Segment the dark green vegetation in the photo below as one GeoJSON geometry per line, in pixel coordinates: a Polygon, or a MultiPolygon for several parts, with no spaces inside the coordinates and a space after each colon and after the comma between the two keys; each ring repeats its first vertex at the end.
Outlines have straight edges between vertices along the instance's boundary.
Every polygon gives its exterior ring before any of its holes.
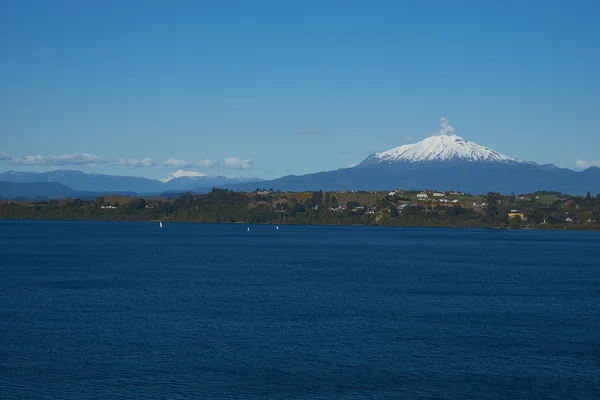
{"type": "Polygon", "coordinates": [[[104,220],[154,220],[192,222],[323,224],[401,226],[541,228],[600,229],[600,196],[573,197],[553,192],[538,192],[533,194],[504,196],[497,193],[490,193],[486,196],[472,196],[467,194],[451,192],[442,193],[426,192],[331,192],[277,193],[267,190],[245,193],[215,189],[206,195],[193,195],[187,193],[171,198],[142,198],[118,196],[99,197],[92,201],[77,199],[56,200],[40,202],[4,202],[0,204],[0,219],[104,220]]]}

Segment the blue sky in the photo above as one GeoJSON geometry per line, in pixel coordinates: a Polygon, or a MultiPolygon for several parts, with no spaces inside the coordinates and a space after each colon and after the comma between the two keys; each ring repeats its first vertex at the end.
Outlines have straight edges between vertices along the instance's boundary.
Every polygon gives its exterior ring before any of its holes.
{"type": "Polygon", "coordinates": [[[102,1],[4,1],[0,15],[0,169],[39,171],[58,168],[80,168],[88,172],[163,177],[181,167],[218,175],[272,177],[340,168],[361,161],[370,153],[413,142],[439,130],[439,117],[446,116],[458,135],[519,159],[581,167],[600,162],[599,112],[600,108],[600,2],[592,1],[295,1],[102,1]]]}

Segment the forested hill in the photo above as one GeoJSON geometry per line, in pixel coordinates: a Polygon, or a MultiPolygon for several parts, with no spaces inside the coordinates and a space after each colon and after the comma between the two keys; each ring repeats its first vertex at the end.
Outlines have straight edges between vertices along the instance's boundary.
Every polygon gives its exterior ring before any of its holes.
{"type": "Polygon", "coordinates": [[[580,197],[568,196],[557,193],[542,192],[526,195],[501,196],[497,193],[490,193],[486,196],[472,196],[468,194],[452,192],[443,193],[425,192],[327,192],[275,193],[268,191],[245,193],[216,189],[205,195],[182,194],[173,198],[159,197],[145,198],[118,196],[101,196],[92,201],[77,199],[43,202],[20,202],[5,201],[0,204],[0,219],[106,220],[158,221],[301,224],[334,224],[357,225],[462,227],[510,227],[588,229],[599,229],[600,211],[600,198],[590,195],[580,197]]]}

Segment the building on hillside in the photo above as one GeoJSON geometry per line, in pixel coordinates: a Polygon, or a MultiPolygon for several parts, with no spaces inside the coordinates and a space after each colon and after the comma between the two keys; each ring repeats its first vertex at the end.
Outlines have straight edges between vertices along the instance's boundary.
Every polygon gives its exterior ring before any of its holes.
{"type": "Polygon", "coordinates": [[[331,207],[330,210],[336,212],[343,212],[347,210],[347,207],[345,206],[341,206],[341,205],[337,207],[331,207]]]}
{"type": "Polygon", "coordinates": [[[417,195],[417,199],[420,200],[427,200],[429,197],[427,193],[420,193],[418,194],[417,195]]]}
{"type": "Polygon", "coordinates": [[[444,193],[434,192],[433,195],[433,197],[445,197],[446,195],[444,193]]]}
{"type": "Polygon", "coordinates": [[[522,220],[525,220],[525,216],[524,213],[517,210],[511,210],[508,214],[509,219],[514,219],[518,218],[522,220]]]}

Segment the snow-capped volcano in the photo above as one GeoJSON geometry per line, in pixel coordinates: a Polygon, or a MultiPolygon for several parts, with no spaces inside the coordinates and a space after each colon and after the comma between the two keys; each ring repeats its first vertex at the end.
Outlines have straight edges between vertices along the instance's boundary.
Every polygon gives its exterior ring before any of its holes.
{"type": "Polygon", "coordinates": [[[390,150],[373,154],[367,158],[364,162],[418,162],[447,161],[456,160],[478,162],[519,162],[515,158],[507,156],[473,142],[465,140],[459,136],[455,135],[435,135],[422,140],[416,143],[400,146],[390,150]]]}
{"type": "Polygon", "coordinates": [[[196,171],[191,171],[179,170],[168,175],[167,177],[160,180],[164,186],[164,190],[193,190],[198,188],[217,187],[228,184],[251,182],[259,182],[263,179],[255,178],[231,177],[216,175],[209,175],[196,171]]]}
{"type": "Polygon", "coordinates": [[[203,173],[195,171],[189,171],[179,170],[170,174],[165,178],[160,179],[161,182],[165,183],[178,178],[197,178],[206,177],[207,175],[203,173]]]}
{"type": "Polygon", "coordinates": [[[456,135],[452,126],[448,124],[446,118],[442,117],[440,120],[440,129],[437,134],[426,138],[416,143],[412,144],[403,145],[387,151],[372,154],[361,164],[370,164],[378,162],[409,162],[413,163],[422,162],[453,161],[484,162],[507,163],[514,163],[519,162],[516,158],[510,157],[473,142],[464,140],[462,137],[456,135]]]}

